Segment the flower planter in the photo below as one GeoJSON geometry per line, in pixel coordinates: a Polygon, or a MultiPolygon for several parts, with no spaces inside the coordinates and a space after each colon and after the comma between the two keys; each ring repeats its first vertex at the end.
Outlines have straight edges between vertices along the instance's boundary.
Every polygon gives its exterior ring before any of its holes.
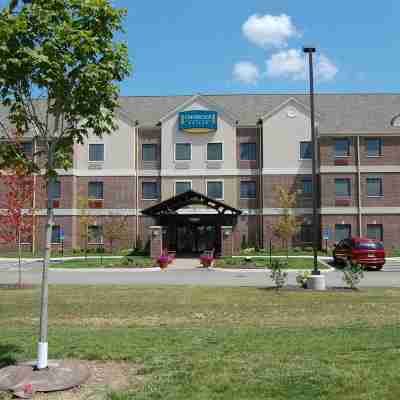
{"type": "Polygon", "coordinates": [[[158,263],[158,264],[160,268],[161,269],[163,270],[167,268],[169,264],[170,263],[158,263]]]}

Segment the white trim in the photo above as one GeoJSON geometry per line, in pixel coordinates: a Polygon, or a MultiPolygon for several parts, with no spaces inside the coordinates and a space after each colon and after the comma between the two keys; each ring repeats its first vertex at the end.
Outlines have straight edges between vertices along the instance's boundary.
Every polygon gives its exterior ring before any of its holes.
{"type": "Polygon", "coordinates": [[[174,183],[174,190],[175,196],[177,196],[176,185],[178,183],[190,183],[190,189],[188,190],[192,190],[192,180],[176,180],[174,183]]]}
{"type": "Polygon", "coordinates": [[[331,165],[333,166],[320,166],[320,173],[331,173],[335,174],[342,173],[355,173],[358,171],[357,170],[356,166],[335,166],[331,165]]]}
{"type": "MultiPolygon", "coordinates": [[[[264,208],[263,211],[263,215],[281,215],[284,213],[284,209],[282,208],[264,208]]],[[[300,214],[312,214],[312,208],[295,208],[290,210],[290,213],[297,215],[300,214]]]]}
{"type": "MultiPolygon", "coordinates": [[[[286,100],[272,110],[265,114],[260,118],[263,122],[276,114],[287,106],[294,103],[294,105],[301,108],[304,114],[309,115],[310,113],[310,108],[306,105],[295,98],[294,97],[290,97],[290,98],[286,100]]],[[[316,122],[319,118],[320,120],[320,115],[317,113],[315,113],[316,118],[316,122]]]]}
{"type": "MultiPolygon", "coordinates": [[[[289,168],[285,169],[281,168],[263,168],[262,173],[264,175],[308,175],[312,174],[312,169],[311,167],[309,168],[289,168]]],[[[310,160],[304,160],[307,161],[312,161],[310,160]]]]}
{"type": "Polygon", "coordinates": [[[151,170],[141,169],[142,170],[138,170],[138,176],[155,176],[159,177],[161,174],[161,170],[159,169],[155,170],[151,170]]]}
{"type": "Polygon", "coordinates": [[[177,163],[182,163],[192,161],[192,155],[193,157],[192,150],[192,143],[190,142],[175,142],[174,145],[174,162],[177,163]],[[181,160],[177,160],[176,157],[176,146],[179,144],[185,144],[185,145],[189,144],[190,146],[190,159],[181,160]]]}
{"type": "Polygon", "coordinates": [[[207,197],[213,198],[208,195],[208,183],[211,182],[218,182],[222,183],[222,197],[220,198],[214,198],[216,200],[224,200],[224,180],[222,179],[206,179],[206,192],[207,197]]]}
{"type": "MultiPolygon", "coordinates": [[[[71,169],[66,171],[58,169],[56,171],[59,176],[72,176],[83,177],[100,176],[104,177],[111,176],[109,177],[120,176],[122,177],[127,176],[132,176],[132,177],[136,176],[135,170],[131,169],[71,169]]],[[[41,171],[43,175],[44,172],[41,171]]]]}
{"type": "Polygon", "coordinates": [[[207,142],[207,144],[205,147],[205,158],[206,162],[224,162],[224,142],[220,140],[216,141],[207,142]],[[208,157],[208,145],[210,144],[221,144],[222,146],[222,159],[218,160],[209,160],[208,157]]]}
{"type": "Polygon", "coordinates": [[[187,170],[181,169],[165,169],[161,170],[161,177],[170,177],[193,176],[247,176],[245,175],[252,176],[256,175],[259,173],[255,168],[254,170],[246,169],[241,170],[239,169],[213,169],[188,169],[187,170]]]}

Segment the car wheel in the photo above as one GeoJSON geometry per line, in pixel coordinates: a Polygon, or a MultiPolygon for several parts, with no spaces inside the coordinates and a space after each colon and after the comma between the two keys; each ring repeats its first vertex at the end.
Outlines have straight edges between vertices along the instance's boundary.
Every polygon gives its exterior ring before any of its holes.
{"type": "Polygon", "coordinates": [[[375,270],[378,271],[382,270],[383,266],[384,265],[377,265],[376,267],[375,265],[375,270]]]}

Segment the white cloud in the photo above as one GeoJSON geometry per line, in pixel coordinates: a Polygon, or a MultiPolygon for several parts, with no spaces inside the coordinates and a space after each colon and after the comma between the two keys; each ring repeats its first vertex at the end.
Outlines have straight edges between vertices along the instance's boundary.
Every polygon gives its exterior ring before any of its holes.
{"type": "Polygon", "coordinates": [[[242,31],[245,37],[251,42],[263,48],[270,47],[275,47],[279,48],[288,46],[288,40],[292,37],[296,37],[301,36],[292,22],[291,17],[285,14],[282,14],[278,16],[254,14],[248,18],[242,27],[242,31]]]}
{"type": "Polygon", "coordinates": [[[233,76],[234,80],[247,84],[251,84],[253,85],[257,83],[260,78],[260,71],[257,65],[251,62],[245,61],[240,61],[234,65],[233,72],[233,76]]]}
{"type": "MultiPolygon", "coordinates": [[[[303,80],[307,79],[308,68],[307,70],[308,63],[305,56],[301,50],[295,49],[291,49],[287,50],[284,50],[274,54],[267,61],[267,76],[271,78],[286,78],[294,80],[303,80]]],[[[325,55],[321,54],[316,59],[315,71],[316,79],[320,81],[329,81],[334,79],[338,72],[337,66],[325,55]]]]}

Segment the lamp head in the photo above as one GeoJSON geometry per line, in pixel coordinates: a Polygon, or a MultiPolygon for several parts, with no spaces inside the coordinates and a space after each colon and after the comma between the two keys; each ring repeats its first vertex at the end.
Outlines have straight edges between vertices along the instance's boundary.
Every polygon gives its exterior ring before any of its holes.
{"type": "Polygon", "coordinates": [[[309,47],[303,47],[303,52],[306,53],[314,53],[316,52],[316,48],[315,47],[311,47],[307,46],[309,47]]]}

